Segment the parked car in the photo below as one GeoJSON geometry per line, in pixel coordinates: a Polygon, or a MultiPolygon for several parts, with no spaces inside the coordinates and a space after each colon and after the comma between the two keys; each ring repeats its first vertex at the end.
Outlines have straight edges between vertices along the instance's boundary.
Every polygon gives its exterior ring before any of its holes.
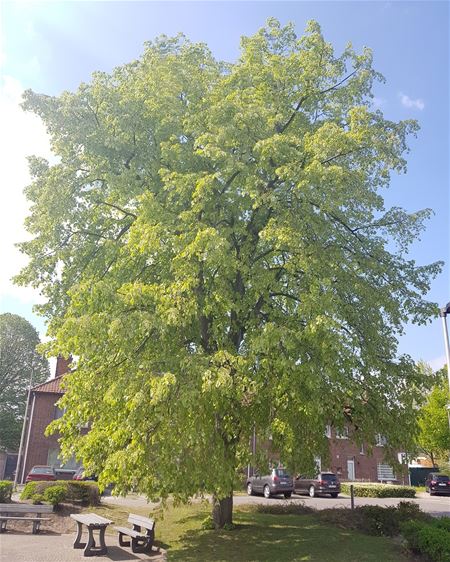
{"type": "Polygon", "coordinates": [[[427,479],[425,483],[426,490],[430,495],[441,494],[450,494],[450,479],[448,475],[440,473],[434,472],[429,474],[427,479]]]}
{"type": "Polygon", "coordinates": [[[86,480],[93,481],[97,481],[97,477],[98,476],[94,475],[87,476],[85,473],[84,467],[80,466],[75,473],[72,478],[73,480],[82,481],[88,481],[86,480]]]}
{"type": "Polygon", "coordinates": [[[330,472],[320,472],[315,478],[311,478],[301,475],[296,477],[294,481],[294,490],[296,494],[308,493],[310,497],[313,497],[324,494],[329,494],[331,497],[336,498],[341,490],[339,481],[336,475],[330,472]]]}
{"type": "Polygon", "coordinates": [[[262,493],[264,497],[268,498],[274,495],[283,494],[285,498],[290,498],[293,492],[293,480],[286,470],[281,468],[271,469],[269,474],[264,476],[256,475],[247,479],[247,491],[248,495],[253,495],[257,493],[262,493]]]}
{"type": "Polygon", "coordinates": [[[49,466],[39,466],[37,465],[32,468],[26,478],[25,482],[27,483],[33,481],[56,481],[56,476],[53,467],[49,466]]]}

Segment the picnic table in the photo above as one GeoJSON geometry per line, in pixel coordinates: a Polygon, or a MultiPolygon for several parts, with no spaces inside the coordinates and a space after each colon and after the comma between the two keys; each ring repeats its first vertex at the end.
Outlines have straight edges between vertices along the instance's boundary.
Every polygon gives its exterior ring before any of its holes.
{"type": "Polygon", "coordinates": [[[73,545],[74,549],[80,549],[84,548],[84,556],[88,556],[103,555],[107,553],[107,549],[104,538],[106,529],[109,524],[114,522],[91,512],[86,514],[72,514],[69,516],[77,522],[77,535],[73,545]],[[81,542],[83,528],[83,524],[88,529],[88,539],[87,543],[81,542]],[[99,531],[99,545],[96,544],[93,533],[95,529],[99,531]]]}

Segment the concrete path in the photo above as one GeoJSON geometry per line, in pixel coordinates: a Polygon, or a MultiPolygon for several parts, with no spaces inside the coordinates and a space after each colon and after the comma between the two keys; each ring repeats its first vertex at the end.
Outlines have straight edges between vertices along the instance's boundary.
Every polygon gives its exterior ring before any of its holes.
{"type": "MultiPolygon", "coordinates": [[[[83,550],[73,548],[73,541],[76,534],[70,535],[42,534],[36,535],[11,531],[0,535],[0,562],[81,562],[88,559],[83,556],[83,550]]],[[[90,558],[98,562],[109,562],[113,561],[130,562],[144,560],[155,562],[161,562],[166,560],[165,552],[153,555],[139,554],[133,554],[130,548],[119,547],[117,537],[106,535],[105,539],[108,549],[107,556],[97,556],[90,558]]]]}

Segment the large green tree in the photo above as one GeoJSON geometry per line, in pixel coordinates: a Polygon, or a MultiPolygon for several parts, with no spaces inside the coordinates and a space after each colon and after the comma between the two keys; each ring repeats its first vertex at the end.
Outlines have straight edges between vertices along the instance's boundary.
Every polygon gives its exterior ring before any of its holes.
{"type": "Polygon", "coordinates": [[[54,427],[61,431],[63,451],[75,454],[121,492],[134,488],[153,498],[173,494],[182,501],[199,492],[212,493],[217,526],[232,519],[232,490],[240,468],[250,461],[249,442],[254,427],[262,439],[270,433],[285,462],[292,468],[313,463],[313,457],[326,449],[324,426],[352,424],[358,438],[373,442],[378,432],[388,436],[390,445],[405,447],[416,426],[410,408],[418,399],[421,378],[410,357],[397,355],[397,338],[405,320],[424,324],[436,308],[423,298],[441,264],[419,266],[406,255],[430,210],[409,214],[399,208],[385,209],[381,191],[388,186],[391,172],[405,172],[406,137],[418,130],[415,121],[391,122],[371,106],[372,81],[383,79],[372,67],[372,55],[368,48],[357,54],[350,45],[338,57],[312,21],[301,38],[271,18],[264,29],[242,41],[240,58],[233,64],[217,62],[204,44],[191,44],[183,35],[147,43],[142,57],[109,73],[94,73],[91,82],[55,98],[26,91],[24,108],[41,116],[51,136],[58,164],[31,157],[30,168],[35,181],[25,190],[32,206],[27,226],[34,239],[21,245],[31,260],[17,281],[40,287],[49,301],[39,309],[49,319],[49,352],[78,355],[77,370],[67,376],[66,413],[54,427]],[[90,433],[81,435],[80,425],[90,421],[90,433]]]}
{"type": "Polygon", "coordinates": [[[9,313],[0,314],[0,449],[18,450],[29,384],[37,384],[46,380],[50,374],[48,361],[37,352],[36,348],[40,343],[39,335],[34,327],[23,317],[9,313]]]}

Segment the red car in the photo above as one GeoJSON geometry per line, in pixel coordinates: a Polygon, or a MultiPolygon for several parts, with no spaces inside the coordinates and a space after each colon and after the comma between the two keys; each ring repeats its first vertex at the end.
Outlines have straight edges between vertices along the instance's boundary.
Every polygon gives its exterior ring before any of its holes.
{"type": "Polygon", "coordinates": [[[26,482],[37,481],[55,481],[56,477],[54,469],[50,466],[34,466],[29,473],[26,478],[26,482]]]}

